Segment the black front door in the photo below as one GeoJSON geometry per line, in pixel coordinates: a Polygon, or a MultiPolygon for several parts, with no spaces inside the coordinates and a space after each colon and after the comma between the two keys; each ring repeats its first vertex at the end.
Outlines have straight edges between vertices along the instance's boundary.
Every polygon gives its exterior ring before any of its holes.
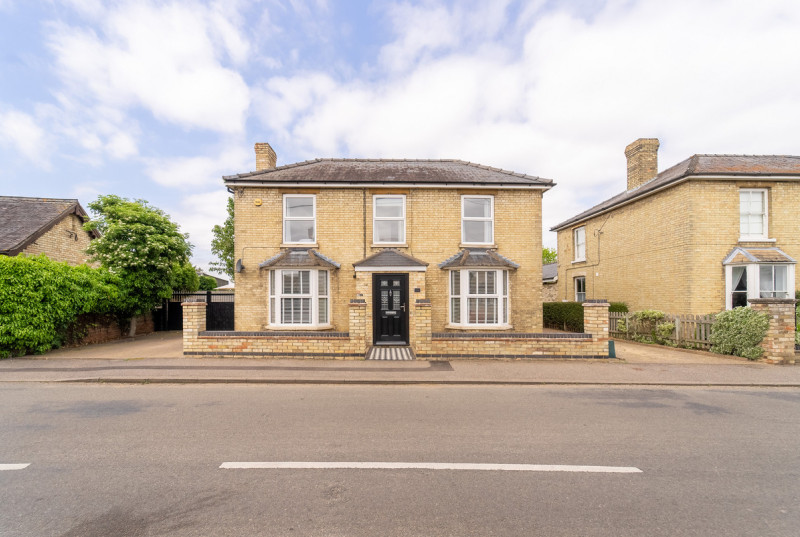
{"type": "Polygon", "coordinates": [[[408,344],[408,274],[373,274],[373,343],[377,345],[404,345],[408,344]]]}

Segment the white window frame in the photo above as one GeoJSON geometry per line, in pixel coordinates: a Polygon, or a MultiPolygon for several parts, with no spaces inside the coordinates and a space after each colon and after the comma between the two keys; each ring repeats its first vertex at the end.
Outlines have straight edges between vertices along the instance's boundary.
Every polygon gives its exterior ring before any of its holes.
{"type": "Polygon", "coordinates": [[[301,244],[316,243],[316,194],[283,194],[283,244],[301,244]],[[313,224],[313,238],[293,242],[289,241],[287,221],[311,221],[313,224]],[[290,217],[287,212],[287,198],[312,198],[312,217],[290,217]]]}
{"type": "Polygon", "coordinates": [[[268,326],[273,328],[294,329],[318,329],[331,327],[331,276],[330,271],[304,268],[299,267],[290,269],[273,269],[269,271],[268,292],[269,296],[268,305],[268,326]],[[301,298],[308,298],[311,302],[310,323],[286,323],[281,317],[283,313],[282,302],[284,298],[288,299],[301,298]],[[309,292],[301,294],[291,293],[283,293],[283,278],[284,272],[309,272],[309,292]],[[326,322],[320,322],[320,301],[325,300],[325,308],[323,312],[325,316],[326,322]],[[320,293],[319,280],[320,274],[325,274],[325,291],[320,293]]]}
{"type": "Polygon", "coordinates": [[[733,275],[733,268],[743,266],[746,268],[747,296],[748,302],[750,299],[761,298],[760,277],[761,267],[772,266],[786,266],[786,298],[793,298],[795,290],[795,264],[785,263],[753,263],[751,264],[738,264],[725,266],[725,306],[726,310],[732,309],[733,275]]]}
{"type": "Polygon", "coordinates": [[[393,195],[387,194],[377,194],[373,196],[373,244],[393,244],[395,245],[406,244],[406,196],[402,194],[397,194],[393,195]],[[402,221],[401,236],[400,240],[396,242],[392,241],[380,241],[377,235],[377,228],[376,221],[402,221]],[[378,199],[388,199],[386,198],[402,199],[402,217],[384,217],[378,216],[377,211],[378,199]]]}
{"type": "Polygon", "coordinates": [[[768,189],[762,188],[741,188],[739,191],[739,203],[740,241],[757,241],[768,240],[768,189]],[[743,213],[741,206],[743,193],[754,194],[752,193],[760,193],[762,200],[762,213],[743,213]],[[760,214],[762,219],[762,233],[757,235],[749,233],[743,233],[743,223],[742,216],[753,216],[755,214],[760,214]]]}
{"type": "Polygon", "coordinates": [[[586,276],[577,276],[573,278],[574,285],[575,301],[578,302],[585,302],[586,298],[586,276]],[[580,293],[578,289],[578,285],[579,281],[583,281],[583,299],[580,299],[579,296],[580,293]]]}
{"type": "Polygon", "coordinates": [[[510,321],[511,305],[511,285],[509,271],[500,269],[462,269],[449,271],[448,280],[448,327],[463,328],[506,329],[511,327],[510,321]],[[496,323],[469,323],[469,300],[478,298],[493,298],[497,300],[496,323]],[[469,272],[495,273],[495,293],[473,294],[469,292],[469,272]],[[454,299],[459,299],[458,320],[454,321],[454,299]],[[453,292],[455,273],[459,274],[458,295],[453,292]]]}
{"type": "Polygon", "coordinates": [[[584,225],[573,230],[573,241],[574,257],[573,262],[580,262],[586,260],[586,229],[584,225]],[[579,240],[582,236],[582,242],[579,240]]]}
{"type": "Polygon", "coordinates": [[[494,195],[461,195],[461,244],[478,245],[494,245],[494,195]],[[465,231],[465,221],[486,222],[490,222],[490,236],[488,241],[470,242],[466,240],[465,231]],[[465,217],[465,199],[488,199],[490,203],[490,217],[465,217]]]}

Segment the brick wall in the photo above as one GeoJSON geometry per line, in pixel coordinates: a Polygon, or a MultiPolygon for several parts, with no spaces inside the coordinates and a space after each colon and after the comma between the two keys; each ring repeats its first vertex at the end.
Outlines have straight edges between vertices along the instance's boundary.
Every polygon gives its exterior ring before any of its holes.
{"type": "MultiPolygon", "coordinates": [[[[573,227],[558,232],[559,271],[557,287],[557,300],[574,300],[574,277],[585,276],[587,298],[605,297],[612,301],[625,301],[631,310],[656,309],[675,314],[706,314],[725,310],[725,278],[722,260],[735,246],[752,247],[776,246],[795,259],[800,259],[800,237],[797,233],[796,209],[800,204],[800,185],[796,182],[741,180],[691,180],[586,221],[586,262],[573,263],[573,227]],[[774,242],[761,243],[739,242],[739,188],[768,188],[768,235],[774,242]]],[[[797,290],[797,282],[791,282],[791,286],[797,290]]]]}
{"type": "Polygon", "coordinates": [[[90,242],[90,235],[83,228],[83,221],[76,215],[70,213],[34,242],[22,251],[23,255],[35,255],[44,254],[54,261],[66,262],[71,265],[79,265],[87,262],[89,257],[85,252],[90,242]]]}
{"type": "MultiPolygon", "coordinates": [[[[608,358],[608,303],[584,303],[584,334],[565,334],[506,332],[474,333],[468,332],[432,332],[430,319],[431,303],[426,299],[419,299],[414,304],[414,314],[412,323],[414,350],[418,359],[463,359],[526,358],[531,359],[608,358]]],[[[205,332],[205,303],[184,303],[184,337],[183,342],[184,356],[242,356],[307,359],[363,359],[372,340],[365,337],[370,325],[367,321],[368,302],[363,299],[354,299],[349,305],[351,332],[205,332]]]]}

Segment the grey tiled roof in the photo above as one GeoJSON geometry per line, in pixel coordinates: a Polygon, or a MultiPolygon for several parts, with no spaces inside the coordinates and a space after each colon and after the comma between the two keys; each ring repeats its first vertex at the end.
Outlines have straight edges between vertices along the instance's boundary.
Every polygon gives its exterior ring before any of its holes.
{"type": "Polygon", "coordinates": [[[260,269],[267,268],[294,268],[309,267],[340,268],[340,264],[325,256],[313,249],[295,248],[283,250],[258,265],[260,269]]]}
{"type": "MultiPolygon", "coordinates": [[[[85,221],[89,220],[87,214],[76,199],[61,199],[0,196],[0,254],[11,255],[16,255],[54,226],[63,218],[70,214],[75,214],[85,221]]],[[[91,232],[93,238],[99,235],[95,232],[91,232]]]]}
{"type": "Polygon", "coordinates": [[[542,280],[553,280],[557,277],[558,269],[558,263],[550,263],[548,264],[543,264],[542,269],[542,280]]]}
{"type": "Polygon", "coordinates": [[[640,186],[617,195],[579,214],[552,227],[550,231],[556,231],[577,223],[624,203],[640,198],[687,177],[721,176],[733,179],[746,177],[781,176],[787,177],[796,176],[800,179],[800,156],[752,155],[702,155],[695,155],[660,173],[656,177],[640,186]]]}
{"type": "Polygon", "coordinates": [[[353,264],[354,267],[416,267],[427,266],[428,264],[412,256],[394,248],[387,248],[369,256],[353,264]]]}
{"type": "Polygon", "coordinates": [[[797,262],[777,247],[742,248],[742,247],[736,247],[723,259],[723,265],[746,263],[788,263],[793,264],[797,262]]]}
{"type": "Polygon", "coordinates": [[[460,251],[438,265],[442,269],[481,268],[503,267],[507,268],[516,269],[520,266],[504,256],[493,250],[478,248],[468,248],[460,251]]]}
{"type": "Polygon", "coordinates": [[[334,186],[342,184],[365,183],[388,183],[414,185],[439,184],[514,186],[528,186],[548,189],[555,185],[552,180],[513,172],[458,160],[420,160],[364,159],[316,159],[270,169],[222,177],[226,183],[250,183],[255,185],[275,183],[311,183],[323,186],[334,186]]]}

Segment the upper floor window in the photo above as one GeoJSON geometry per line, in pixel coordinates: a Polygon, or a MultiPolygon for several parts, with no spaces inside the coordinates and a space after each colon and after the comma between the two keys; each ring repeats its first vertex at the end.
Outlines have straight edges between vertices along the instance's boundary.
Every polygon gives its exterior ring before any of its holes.
{"type": "Polygon", "coordinates": [[[285,194],[283,200],[283,226],[284,230],[283,241],[288,244],[299,243],[316,243],[315,227],[316,205],[316,196],[312,194],[285,194]]]}
{"type": "Polygon", "coordinates": [[[329,321],[329,272],[325,270],[283,270],[270,270],[269,290],[270,294],[269,306],[270,314],[270,325],[277,326],[285,325],[289,326],[302,325],[314,326],[327,325],[329,321]]]}
{"type": "Polygon", "coordinates": [[[467,244],[493,244],[494,240],[493,233],[493,205],[494,197],[490,196],[464,195],[462,198],[462,243],[467,244]]]}
{"type": "Polygon", "coordinates": [[[740,237],[743,239],[762,239],[767,238],[767,189],[740,189],[740,237]]]}
{"type": "Polygon", "coordinates": [[[573,233],[574,235],[574,261],[585,261],[586,257],[586,248],[585,227],[581,226],[583,227],[576,228],[573,233]]]}
{"type": "Polygon", "coordinates": [[[450,270],[450,322],[454,325],[477,326],[507,325],[509,316],[509,289],[508,270],[471,270],[450,270]]]}
{"type": "Polygon", "coordinates": [[[405,205],[406,199],[404,195],[377,195],[373,197],[373,242],[380,244],[400,244],[405,243],[405,205]]]}

